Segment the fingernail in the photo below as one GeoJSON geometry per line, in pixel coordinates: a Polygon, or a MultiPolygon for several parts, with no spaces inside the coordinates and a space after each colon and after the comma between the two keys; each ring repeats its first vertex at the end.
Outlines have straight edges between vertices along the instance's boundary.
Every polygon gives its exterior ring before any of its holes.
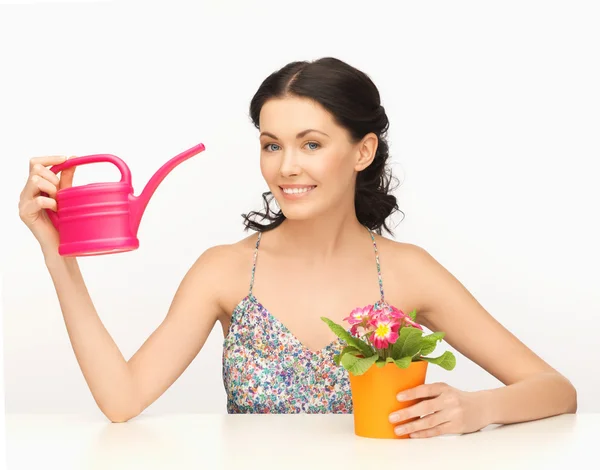
{"type": "Polygon", "coordinates": [[[401,393],[397,395],[397,400],[402,401],[407,399],[407,396],[405,394],[401,393]]]}
{"type": "Polygon", "coordinates": [[[395,422],[399,421],[398,416],[397,414],[391,414],[389,417],[390,422],[394,423],[395,422]]]}
{"type": "Polygon", "coordinates": [[[395,432],[397,435],[401,435],[405,434],[406,430],[406,428],[404,427],[397,427],[396,429],[395,427],[395,432]]]}

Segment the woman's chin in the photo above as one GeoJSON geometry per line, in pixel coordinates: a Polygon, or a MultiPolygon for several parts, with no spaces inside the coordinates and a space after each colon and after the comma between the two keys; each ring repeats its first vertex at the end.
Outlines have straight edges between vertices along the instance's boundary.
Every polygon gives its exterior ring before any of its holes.
{"type": "Polygon", "coordinates": [[[287,220],[299,221],[312,219],[319,215],[321,211],[313,205],[291,205],[283,203],[280,207],[283,214],[287,220]]]}
{"type": "Polygon", "coordinates": [[[314,217],[313,211],[300,210],[296,208],[286,210],[282,208],[282,212],[286,219],[292,221],[297,221],[308,220],[314,217]]]}
{"type": "Polygon", "coordinates": [[[312,205],[307,207],[282,208],[282,212],[286,219],[294,221],[305,221],[319,219],[328,219],[333,214],[339,212],[339,206],[332,206],[312,205]]]}

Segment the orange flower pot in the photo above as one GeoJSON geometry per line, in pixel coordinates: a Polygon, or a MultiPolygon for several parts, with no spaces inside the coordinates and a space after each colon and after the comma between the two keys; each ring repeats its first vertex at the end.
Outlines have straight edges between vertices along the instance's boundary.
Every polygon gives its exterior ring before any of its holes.
{"type": "Polygon", "coordinates": [[[412,388],[425,383],[428,361],[415,361],[408,368],[402,369],[393,363],[387,363],[384,367],[372,366],[364,374],[356,376],[349,372],[349,377],[353,404],[354,426],[355,434],[362,437],[386,439],[395,438],[408,438],[408,435],[398,436],[393,429],[401,424],[419,419],[415,418],[392,424],[389,420],[390,414],[397,410],[411,406],[422,399],[399,402],[395,396],[401,391],[412,388]]]}

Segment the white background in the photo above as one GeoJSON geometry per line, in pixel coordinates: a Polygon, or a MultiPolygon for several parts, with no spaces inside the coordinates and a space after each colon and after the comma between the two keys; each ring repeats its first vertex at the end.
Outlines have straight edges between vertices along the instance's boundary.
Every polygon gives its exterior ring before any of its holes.
{"type": "MultiPolygon", "coordinates": [[[[396,192],[405,218],[396,217],[396,239],[423,246],[459,279],[491,313],[535,351],[571,379],[579,392],[579,411],[600,411],[597,332],[600,327],[599,175],[600,131],[600,18],[597,2],[537,2],[521,1],[494,2],[327,2],[203,1],[201,6],[126,2],[60,3],[0,7],[2,211],[2,293],[6,412],[98,412],[72,352],[54,290],[37,243],[18,218],[17,201],[27,176],[28,158],[41,155],[111,153],[123,158],[131,168],[136,195],[155,171],[172,156],[202,141],[208,150],[177,167],[160,186],[148,206],[139,233],[141,248],[133,253],[80,259],[80,265],[101,318],[128,359],[161,322],[182,277],[200,253],[211,246],[244,238],[241,213],[260,207],[260,195],[266,188],[259,171],[258,134],[248,119],[248,103],[265,76],[290,61],[335,56],[367,72],[378,86],[391,122],[390,140],[394,171],[403,183],[396,192]]],[[[225,396],[221,380],[222,331],[218,324],[198,357],[171,388],[146,412],[225,412],[225,396]]],[[[457,368],[451,373],[432,367],[428,381],[443,380],[466,391],[498,386],[499,382],[459,354],[457,368]]],[[[105,163],[78,168],[74,184],[119,179],[118,170],[105,163]]]]}

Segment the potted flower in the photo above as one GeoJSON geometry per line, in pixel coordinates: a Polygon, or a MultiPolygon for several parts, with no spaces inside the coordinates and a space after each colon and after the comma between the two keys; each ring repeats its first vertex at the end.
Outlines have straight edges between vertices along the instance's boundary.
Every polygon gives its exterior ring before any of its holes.
{"type": "Polygon", "coordinates": [[[425,383],[427,368],[429,363],[435,364],[447,370],[455,368],[456,358],[449,350],[436,357],[428,357],[444,337],[443,331],[424,334],[423,328],[416,321],[416,310],[408,314],[390,305],[379,303],[354,310],[344,320],[352,326],[349,331],[325,317],[320,317],[339,338],[343,340],[346,344],[339,354],[334,356],[334,362],[348,370],[352,394],[355,434],[362,437],[381,438],[407,438],[408,436],[398,436],[393,432],[398,423],[390,423],[389,416],[393,411],[413,405],[419,400],[400,402],[395,397],[400,391],[412,388],[425,383]]]}

